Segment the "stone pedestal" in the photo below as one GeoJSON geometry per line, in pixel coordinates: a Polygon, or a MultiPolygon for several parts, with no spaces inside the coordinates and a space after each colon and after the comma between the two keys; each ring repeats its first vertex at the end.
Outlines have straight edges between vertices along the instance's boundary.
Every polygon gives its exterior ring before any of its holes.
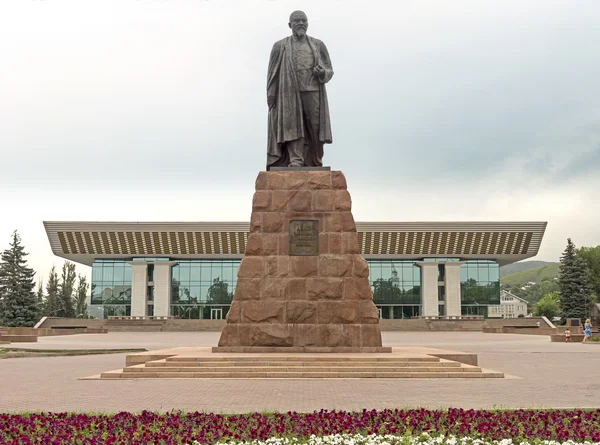
{"type": "Polygon", "coordinates": [[[244,257],[239,267],[235,295],[216,352],[280,351],[331,352],[389,352],[392,348],[382,348],[378,311],[372,300],[372,294],[368,279],[368,264],[360,253],[355,223],[351,211],[351,200],[344,175],[339,171],[290,171],[259,172],[253,201],[250,230],[244,257]],[[290,243],[290,226],[293,231],[290,243]]]}

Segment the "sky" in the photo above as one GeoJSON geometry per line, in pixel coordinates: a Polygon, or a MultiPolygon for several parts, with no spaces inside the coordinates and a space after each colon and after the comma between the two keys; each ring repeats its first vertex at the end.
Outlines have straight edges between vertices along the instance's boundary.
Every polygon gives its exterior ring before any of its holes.
{"type": "MultiPolygon", "coordinates": [[[[254,180],[266,161],[266,71],[272,43],[290,34],[287,17],[296,9],[304,9],[309,19],[308,34],[325,41],[336,73],[327,86],[334,142],[325,147],[324,164],[346,173],[356,221],[548,221],[548,227],[537,260],[557,261],[569,237],[579,246],[600,245],[600,56],[600,1],[596,0],[369,0],[18,0],[0,0],[0,250],[8,247],[12,231],[17,229],[29,254],[29,263],[44,281],[51,267],[64,261],[52,255],[42,221],[249,221],[254,180]]],[[[80,265],[77,270],[89,274],[89,268],[80,265]]]]}

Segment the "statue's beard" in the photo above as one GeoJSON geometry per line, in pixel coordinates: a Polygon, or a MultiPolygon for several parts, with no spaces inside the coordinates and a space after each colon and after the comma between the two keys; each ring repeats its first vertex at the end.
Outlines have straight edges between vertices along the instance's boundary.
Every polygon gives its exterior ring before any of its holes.
{"type": "Polygon", "coordinates": [[[297,28],[296,31],[296,35],[299,36],[304,36],[306,33],[306,29],[304,28],[297,28]]]}

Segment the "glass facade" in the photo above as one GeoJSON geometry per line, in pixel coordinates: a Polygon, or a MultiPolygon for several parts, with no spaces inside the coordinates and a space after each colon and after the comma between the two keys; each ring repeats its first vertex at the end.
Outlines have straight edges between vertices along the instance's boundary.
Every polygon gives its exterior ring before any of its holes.
{"type": "Polygon", "coordinates": [[[172,267],[171,302],[171,315],[180,318],[202,319],[207,318],[225,318],[234,294],[238,267],[241,260],[178,260],[178,264],[172,267]],[[221,309],[221,311],[216,311],[212,309],[221,309]]]}
{"type": "Polygon", "coordinates": [[[380,310],[381,318],[409,318],[420,315],[421,311],[421,271],[419,267],[414,265],[414,261],[398,261],[368,260],[370,285],[372,289],[374,302],[380,310]]]}
{"type": "MultiPolygon", "coordinates": [[[[177,318],[200,319],[225,318],[235,291],[237,272],[241,260],[177,260],[171,271],[170,315],[177,318]]],[[[414,262],[422,260],[367,260],[369,267],[369,278],[375,305],[379,308],[381,318],[409,318],[421,315],[421,268],[414,262]]],[[[131,294],[132,268],[125,260],[96,260],[92,268],[92,305],[104,307],[104,316],[131,315],[131,294]]],[[[487,317],[488,305],[500,305],[499,265],[494,261],[478,260],[467,260],[460,267],[461,315],[479,315],[487,317]]],[[[438,310],[440,315],[445,315],[445,301],[447,290],[444,284],[446,276],[445,265],[438,264],[438,310]]],[[[150,285],[147,289],[147,315],[153,314],[154,287],[150,285]]],[[[423,260],[443,263],[461,260],[457,258],[430,258],[423,260]]],[[[153,283],[154,266],[148,264],[148,282],[153,283]]],[[[134,261],[169,261],[168,258],[141,258],[134,261]]]]}
{"type": "Polygon", "coordinates": [[[130,265],[123,261],[119,260],[97,260],[93,263],[92,270],[91,299],[91,304],[102,306],[104,311],[104,317],[111,316],[127,316],[131,314],[131,295],[132,269],[130,265]]]}
{"type": "MultiPolygon", "coordinates": [[[[421,274],[420,267],[415,264],[416,260],[396,261],[368,260],[370,273],[369,279],[373,293],[374,302],[381,312],[381,318],[408,318],[421,315],[421,274]]],[[[467,260],[460,266],[461,284],[461,315],[478,315],[487,317],[488,305],[500,304],[499,266],[495,261],[487,260],[467,260]]],[[[438,299],[439,303],[438,310],[440,316],[446,315],[445,308],[446,289],[442,283],[445,279],[445,268],[443,264],[438,264],[438,299]]],[[[461,261],[459,258],[426,258],[421,261],[442,263],[461,261]]]]}
{"type": "Polygon", "coordinates": [[[460,266],[461,296],[461,311],[462,315],[478,315],[488,317],[488,305],[496,305],[500,304],[500,293],[499,266],[495,261],[483,260],[470,260],[460,266]]]}

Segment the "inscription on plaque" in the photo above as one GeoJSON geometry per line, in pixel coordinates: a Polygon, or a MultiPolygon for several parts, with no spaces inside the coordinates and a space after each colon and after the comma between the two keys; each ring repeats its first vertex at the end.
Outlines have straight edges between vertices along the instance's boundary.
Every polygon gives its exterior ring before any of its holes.
{"type": "Polygon", "coordinates": [[[319,255],[319,220],[291,220],[289,223],[289,256],[312,256],[319,255]]]}

